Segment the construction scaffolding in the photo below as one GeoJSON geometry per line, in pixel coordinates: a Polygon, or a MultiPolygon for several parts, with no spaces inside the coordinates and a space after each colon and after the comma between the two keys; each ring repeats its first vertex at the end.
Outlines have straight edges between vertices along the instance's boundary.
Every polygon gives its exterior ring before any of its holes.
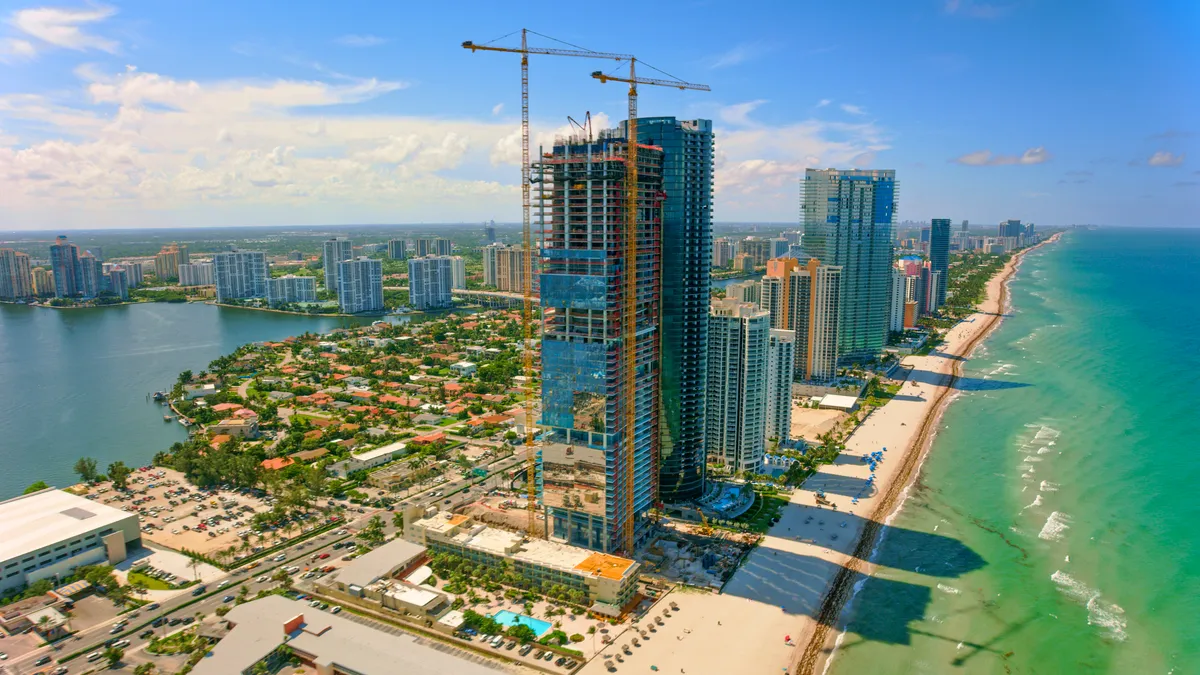
{"type": "Polygon", "coordinates": [[[594,140],[583,135],[557,139],[551,152],[542,154],[534,166],[534,204],[542,237],[543,426],[548,429],[542,447],[541,488],[550,536],[578,545],[631,556],[644,530],[644,515],[652,506],[656,485],[659,401],[658,350],[661,256],[662,150],[656,146],[640,145],[633,154],[620,131],[604,131],[594,140]],[[638,170],[633,237],[628,236],[627,162],[630,154],[637,159],[638,170]],[[627,284],[627,263],[636,270],[636,283],[627,284]]]}

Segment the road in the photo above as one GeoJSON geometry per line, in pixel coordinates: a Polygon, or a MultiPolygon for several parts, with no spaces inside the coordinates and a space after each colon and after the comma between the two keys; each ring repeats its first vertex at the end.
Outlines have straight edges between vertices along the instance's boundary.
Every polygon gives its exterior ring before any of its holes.
{"type": "MultiPolygon", "coordinates": [[[[187,627],[181,621],[201,614],[212,618],[227,596],[238,596],[242,587],[248,588],[248,597],[253,598],[259,591],[277,586],[270,578],[279,568],[296,565],[301,568],[296,578],[309,568],[313,555],[330,554],[321,564],[339,564],[345,549],[334,549],[333,545],[341,541],[352,541],[355,533],[374,515],[382,515],[388,536],[395,533],[390,512],[380,509],[367,509],[346,525],[347,534],[333,535],[334,530],[294,544],[283,550],[284,560],[276,561],[274,557],[261,560],[255,569],[237,568],[220,580],[209,583],[198,601],[188,592],[164,602],[152,612],[141,611],[124,615],[81,632],[74,638],[59,643],[59,649],[43,648],[12,658],[0,665],[0,675],[25,675],[55,672],[55,668],[64,666],[66,674],[75,675],[91,670],[99,670],[102,661],[88,662],[85,654],[104,650],[107,640],[128,639],[125,662],[135,664],[154,659],[143,650],[153,636],[139,637],[150,629],[159,638],[187,627]],[[38,667],[33,662],[48,654],[56,659],[80,652],[84,654],[62,664],[54,662],[38,667]],[[129,619],[129,626],[116,634],[110,632],[119,619],[129,619]],[[160,627],[152,630],[150,623],[159,617],[165,620],[160,627]],[[173,627],[169,622],[173,619],[180,619],[173,627]]],[[[425,507],[431,506],[448,507],[492,489],[507,488],[506,472],[522,464],[523,458],[518,450],[517,454],[494,461],[488,467],[489,475],[485,480],[475,477],[461,478],[425,488],[403,500],[400,505],[415,504],[425,507]]]]}

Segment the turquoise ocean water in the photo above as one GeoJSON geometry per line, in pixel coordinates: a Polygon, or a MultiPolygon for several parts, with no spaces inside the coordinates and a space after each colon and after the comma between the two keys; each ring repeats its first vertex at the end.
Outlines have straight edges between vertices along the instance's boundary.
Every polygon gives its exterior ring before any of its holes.
{"type": "Polygon", "coordinates": [[[864,583],[847,617],[849,627],[830,670],[833,675],[935,673],[1200,673],[1200,297],[1200,230],[1111,230],[1069,231],[1061,242],[1028,255],[1011,287],[1012,313],[969,362],[961,393],[945,415],[919,483],[891,526],[937,536],[886,538],[879,549],[879,580],[864,583]],[[923,551],[905,547],[911,541],[922,541],[923,551]]]}

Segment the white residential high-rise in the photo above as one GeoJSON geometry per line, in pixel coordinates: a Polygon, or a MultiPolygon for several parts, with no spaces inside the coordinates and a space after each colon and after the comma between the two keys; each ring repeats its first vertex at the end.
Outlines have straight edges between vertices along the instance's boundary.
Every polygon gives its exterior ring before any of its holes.
{"type": "Polygon", "coordinates": [[[447,256],[451,255],[452,251],[452,244],[451,239],[435,237],[426,237],[414,239],[416,257],[424,257],[432,255],[447,256]]]}
{"type": "Polygon", "coordinates": [[[791,398],[795,356],[796,331],[772,328],[769,332],[767,351],[767,369],[765,438],[768,442],[773,439],[783,443],[790,439],[791,421],[791,398]]]}
{"type": "Polygon", "coordinates": [[[890,292],[889,313],[889,332],[900,332],[904,330],[904,313],[906,298],[906,275],[904,271],[899,269],[893,269],[890,292]]]}
{"type": "Polygon", "coordinates": [[[268,279],[267,295],[268,303],[274,306],[283,303],[315,303],[317,300],[316,277],[289,275],[268,279]]]}
{"type": "Polygon", "coordinates": [[[395,260],[402,260],[408,257],[408,254],[406,240],[402,239],[391,239],[387,244],[388,258],[395,260]]]}
{"type": "Polygon", "coordinates": [[[214,281],[216,288],[217,302],[223,302],[233,299],[242,299],[265,298],[267,294],[267,280],[269,276],[265,255],[262,251],[235,251],[217,253],[213,255],[214,281]]]}
{"type": "Polygon", "coordinates": [[[183,263],[178,266],[178,273],[179,285],[185,287],[214,285],[215,281],[213,263],[183,263]]]}
{"type": "Polygon", "coordinates": [[[493,243],[481,248],[484,279],[483,284],[489,286],[498,287],[498,260],[499,252],[505,248],[504,244],[493,243]]]}
{"type": "Polygon", "coordinates": [[[428,257],[410,258],[408,262],[409,272],[410,305],[417,310],[448,308],[452,306],[452,287],[453,277],[452,262],[450,256],[426,256],[428,257]]]}
{"type": "Polygon", "coordinates": [[[727,298],[712,300],[709,313],[706,439],[706,450],[709,460],[727,467],[733,471],[760,471],[765,448],[768,378],[768,346],[770,330],[770,314],[752,305],[727,298]]]}
{"type": "Polygon", "coordinates": [[[726,286],[726,298],[735,299],[739,302],[754,304],[760,304],[763,290],[761,282],[751,280],[737,282],[731,283],[726,286]]]}
{"type": "Polygon", "coordinates": [[[343,313],[352,314],[371,312],[381,312],[385,310],[383,293],[382,268],[382,261],[365,257],[338,262],[337,271],[337,286],[339,307],[343,313]]]}
{"type": "Polygon", "coordinates": [[[732,261],[734,254],[734,245],[728,238],[718,238],[713,240],[711,266],[714,268],[727,268],[732,261]]]}
{"type": "Polygon", "coordinates": [[[0,299],[11,300],[28,298],[33,296],[33,277],[30,265],[30,258],[27,254],[8,248],[0,248],[0,299]]]}
{"type": "Polygon", "coordinates": [[[353,246],[351,240],[341,237],[335,237],[323,242],[324,281],[326,290],[337,292],[337,285],[339,273],[338,268],[338,263],[353,259],[353,246]]]}
{"type": "Polygon", "coordinates": [[[123,267],[117,266],[110,269],[106,274],[108,287],[111,292],[123,300],[128,300],[129,296],[129,290],[128,277],[126,271],[123,267]]]}
{"type": "Polygon", "coordinates": [[[464,259],[460,256],[450,256],[451,262],[452,279],[451,284],[451,289],[464,289],[467,287],[466,282],[466,271],[464,259]]]}

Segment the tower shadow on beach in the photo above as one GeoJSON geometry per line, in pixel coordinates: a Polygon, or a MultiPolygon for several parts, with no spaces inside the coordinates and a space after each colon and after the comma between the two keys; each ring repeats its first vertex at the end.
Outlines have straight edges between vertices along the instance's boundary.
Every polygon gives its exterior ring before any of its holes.
{"type": "MultiPolygon", "coordinates": [[[[842,626],[865,640],[904,645],[910,644],[914,633],[910,625],[922,619],[932,599],[931,587],[941,580],[956,578],[985,566],[986,562],[980,555],[957,539],[937,534],[884,525],[880,533],[882,545],[878,545],[872,561],[885,575],[870,577],[859,570],[849,573],[848,584],[861,589],[854,602],[857,609],[852,616],[866,616],[869,620],[851,618],[850,625],[842,626]],[[902,570],[930,577],[929,585],[886,578],[886,568],[902,570]]],[[[864,524],[860,516],[812,506],[789,504],[765,541],[751,553],[721,592],[780,607],[786,613],[803,614],[821,621],[820,608],[829,582],[845,571],[842,565],[818,557],[795,553],[789,540],[841,550],[852,544],[855,530],[864,524]]]]}
{"type": "MultiPolygon", "coordinates": [[[[1030,387],[1029,383],[964,376],[959,378],[953,385],[954,390],[969,392],[1003,390],[1030,387]]],[[[942,386],[946,380],[945,375],[926,370],[916,369],[909,374],[909,382],[942,386]]]]}

